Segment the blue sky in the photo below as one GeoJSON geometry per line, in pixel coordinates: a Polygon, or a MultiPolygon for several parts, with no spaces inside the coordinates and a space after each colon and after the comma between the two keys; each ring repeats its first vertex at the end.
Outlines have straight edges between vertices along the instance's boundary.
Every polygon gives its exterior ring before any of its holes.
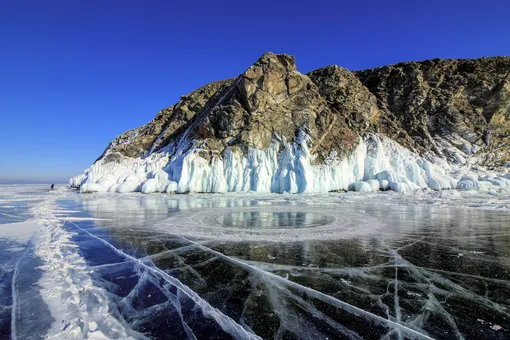
{"type": "Polygon", "coordinates": [[[352,70],[363,69],[404,61],[438,58],[472,58],[484,56],[510,55],[509,26],[510,1],[349,1],[178,1],[12,0],[3,0],[0,4],[0,180],[65,181],[93,163],[115,136],[129,129],[145,124],[161,109],[178,101],[179,97],[209,82],[232,77],[241,73],[265,51],[293,54],[296,58],[298,71],[305,72],[331,64],[337,64],[352,70]]]}

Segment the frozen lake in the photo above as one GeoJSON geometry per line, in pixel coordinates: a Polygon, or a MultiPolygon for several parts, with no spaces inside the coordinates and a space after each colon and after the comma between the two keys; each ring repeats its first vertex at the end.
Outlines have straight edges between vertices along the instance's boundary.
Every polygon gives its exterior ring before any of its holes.
{"type": "Polygon", "coordinates": [[[468,193],[444,192],[422,192],[407,196],[390,192],[369,194],[285,195],[236,194],[172,195],[113,194],[81,195],[63,188],[49,192],[45,186],[0,186],[0,338],[29,339],[55,338],[68,339],[230,339],[255,339],[434,338],[505,339],[510,337],[510,198],[468,193]]]}

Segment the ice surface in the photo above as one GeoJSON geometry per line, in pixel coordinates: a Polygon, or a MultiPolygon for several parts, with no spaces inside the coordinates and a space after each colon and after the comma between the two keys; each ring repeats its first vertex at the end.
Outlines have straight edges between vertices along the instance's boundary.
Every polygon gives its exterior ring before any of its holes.
{"type": "MultiPolygon", "coordinates": [[[[202,296],[210,304],[235,321],[264,338],[443,338],[505,337],[509,335],[508,299],[510,295],[510,278],[507,273],[508,263],[500,260],[508,255],[508,197],[495,197],[477,192],[424,193],[408,195],[385,192],[315,195],[233,194],[223,195],[115,196],[93,195],[83,198],[84,209],[95,217],[112,219],[107,221],[94,221],[95,227],[76,226],[99,238],[109,247],[135,250],[134,257],[153,264],[202,296]],[[477,209],[465,209],[470,205],[482,205],[477,209]]],[[[141,302],[172,289],[136,270],[137,284],[123,294],[127,310],[145,323],[160,320],[158,311],[167,309],[166,298],[140,309],[141,302]]],[[[119,294],[117,277],[127,275],[122,271],[103,264],[97,267],[105,281],[117,283],[110,291],[119,294]]]]}
{"type": "MultiPolygon", "coordinates": [[[[65,190],[33,194],[11,191],[15,200],[38,196],[29,206],[29,220],[0,225],[0,233],[10,225],[25,227],[17,233],[0,239],[0,266],[0,306],[0,336],[29,340],[31,333],[57,339],[169,338],[176,339],[213,338],[281,338],[296,339],[381,338],[507,338],[510,334],[510,284],[509,243],[510,197],[500,192],[468,191],[418,191],[406,193],[372,190],[386,180],[376,178],[362,181],[371,188],[368,192],[313,194],[236,193],[181,195],[156,195],[104,193],[81,195],[65,190]]],[[[501,181],[497,174],[486,172],[483,177],[465,173],[456,178],[481,182],[501,181]]],[[[158,171],[152,186],[166,176],[158,171]]],[[[5,206],[17,206],[7,196],[5,206]]],[[[396,174],[388,171],[383,177],[391,179],[396,174]]]]}
{"type": "Polygon", "coordinates": [[[35,313],[47,313],[47,308],[38,298],[35,284],[39,273],[37,266],[41,263],[34,256],[30,242],[34,234],[40,229],[41,225],[29,214],[30,204],[40,201],[44,195],[41,186],[26,187],[15,185],[0,185],[0,329],[0,338],[20,338],[29,339],[33,338],[27,331],[37,331],[44,328],[47,321],[44,316],[34,318],[35,313]],[[30,300],[30,306],[25,302],[30,300]]]}
{"type": "MultiPolygon", "coordinates": [[[[133,261],[139,268],[138,275],[143,277],[150,276],[149,280],[153,283],[161,280],[165,281],[179,291],[176,295],[169,298],[179,298],[179,295],[184,295],[186,299],[190,299],[197,306],[194,308],[199,308],[206,318],[214,319],[217,324],[227,333],[236,339],[261,339],[243,327],[217,309],[213,307],[204,300],[195,292],[178,280],[159,269],[152,266],[144,261],[130,255],[117,248],[103,239],[87,231],[75,224],[76,228],[102,243],[107,247],[111,249],[116,253],[129,261],[133,261]]],[[[192,338],[196,338],[191,329],[186,324],[184,320],[182,321],[188,337],[192,338]]],[[[173,301],[173,308],[180,308],[180,301],[173,301]]],[[[123,303],[129,303],[127,300],[123,303]]],[[[142,284],[146,283],[142,280],[142,284]]],[[[136,290],[131,291],[136,293],[136,290]]],[[[142,320],[135,320],[139,322],[142,320]]]]}
{"type": "Polygon", "coordinates": [[[510,188],[510,181],[504,178],[504,173],[494,174],[495,177],[487,177],[484,171],[473,172],[466,164],[450,164],[439,158],[434,163],[422,158],[387,138],[370,136],[361,141],[355,151],[345,159],[340,159],[333,153],[323,164],[315,165],[314,158],[309,151],[311,143],[310,138],[301,130],[296,142],[288,142],[283,138],[276,138],[267,150],[249,149],[247,156],[242,158],[228,148],[222,159],[216,158],[209,162],[199,156],[200,148],[192,146],[193,142],[182,141],[171,145],[164,151],[151,154],[144,158],[132,159],[120,155],[116,161],[104,161],[108,158],[101,159],[83,174],[71,179],[69,184],[74,187],[80,187],[81,192],[133,192],[137,191],[145,193],[162,192],[210,192],[214,193],[254,191],[260,193],[299,193],[326,192],[342,190],[353,190],[365,192],[390,189],[399,192],[411,192],[421,188],[428,188],[433,190],[458,189],[477,189],[503,191],[507,192],[510,188]],[[471,172],[476,178],[468,182],[462,178],[458,180],[460,172],[471,172]],[[374,181],[383,182],[378,187],[374,181]],[[479,181],[484,183],[478,186],[479,181]]]}
{"type": "Polygon", "coordinates": [[[34,253],[43,261],[43,272],[38,284],[41,288],[40,293],[41,297],[48,306],[54,321],[47,332],[47,338],[106,339],[134,339],[138,334],[126,327],[113,316],[110,310],[108,298],[104,290],[93,285],[85,261],[76,250],[77,246],[70,239],[73,235],[65,230],[64,225],[53,212],[55,198],[50,198],[32,208],[35,217],[45,226],[36,236],[34,241],[35,249],[34,253]],[[93,330],[88,326],[93,325],[93,330]]]}
{"type": "Polygon", "coordinates": [[[109,311],[109,302],[104,290],[91,284],[84,261],[79,255],[75,246],[69,240],[70,235],[62,229],[63,222],[69,214],[61,210],[55,211],[54,202],[56,198],[66,194],[63,186],[51,192],[47,186],[24,185],[22,186],[8,186],[2,191],[0,207],[10,207],[11,215],[28,221],[0,224],[0,296],[2,307],[0,311],[0,337],[16,339],[38,339],[42,337],[60,339],[130,339],[132,334],[137,338],[145,338],[123,326],[109,311]],[[32,202],[21,206],[18,202],[32,202]],[[95,325],[94,330],[90,329],[89,325],[95,325]]]}
{"type": "Polygon", "coordinates": [[[31,238],[34,234],[41,226],[35,221],[28,221],[24,222],[10,223],[4,224],[0,224],[0,239],[7,239],[12,240],[18,243],[24,244],[30,241],[31,238]]]}

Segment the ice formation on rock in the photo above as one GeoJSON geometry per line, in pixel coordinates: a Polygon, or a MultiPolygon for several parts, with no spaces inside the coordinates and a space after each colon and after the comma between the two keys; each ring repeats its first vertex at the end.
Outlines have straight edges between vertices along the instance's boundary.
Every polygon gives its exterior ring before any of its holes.
{"type": "Polygon", "coordinates": [[[409,192],[419,189],[443,190],[452,189],[508,192],[507,164],[510,159],[510,119],[507,114],[510,103],[510,57],[483,58],[470,60],[433,60],[398,64],[354,73],[333,64],[306,74],[298,72],[293,56],[267,52],[237,77],[208,84],[184,96],[176,103],[162,110],[148,123],[120,135],[112,141],[98,161],[82,175],[71,179],[71,186],[80,188],[82,192],[248,192],[305,193],[350,190],[369,192],[376,190],[389,190],[409,192]],[[486,168],[501,169],[500,173],[488,172],[486,168]]]}
{"type": "Polygon", "coordinates": [[[314,158],[309,151],[311,144],[309,136],[300,130],[295,142],[288,142],[284,139],[274,139],[270,147],[264,150],[250,149],[245,157],[241,157],[228,148],[222,158],[215,158],[210,162],[199,156],[199,148],[179,148],[174,145],[161,152],[154,153],[144,158],[131,158],[120,156],[114,161],[104,161],[109,158],[102,158],[83,174],[70,179],[71,187],[79,187],[81,192],[141,192],[145,193],[164,192],[172,193],[203,192],[219,193],[224,192],[243,192],[252,191],[262,193],[311,193],[350,190],[365,192],[390,189],[402,193],[429,188],[433,190],[455,189],[470,190],[476,189],[493,190],[510,188],[509,175],[478,171],[478,175],[469,172],[467,168],[455,167],[439,159],[433,163],[404,148],[388,138],[372,135],[365,137],[351,155],[341,160],[333,153],[323,164],[315,164],[314,158]]]}

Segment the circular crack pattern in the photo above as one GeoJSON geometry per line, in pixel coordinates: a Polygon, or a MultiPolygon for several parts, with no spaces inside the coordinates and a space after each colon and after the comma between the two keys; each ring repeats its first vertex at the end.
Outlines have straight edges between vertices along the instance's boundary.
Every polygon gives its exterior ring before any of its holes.
{"type": "Polygon", "coordinates": [[[367,214],[350,211],[346,209],[332,209],[324,207],[280,205],[271,207],[265,206],[230,208],[209,208],[198,210],[187,210],[181,211],[156,224],[153,228],[181,236],[197,239],[210,239],[230,241],[265,241],[286,242],[308,240],[328,240],[353,237],[371,233],[384,225],[379,220],[367,214]]]}

